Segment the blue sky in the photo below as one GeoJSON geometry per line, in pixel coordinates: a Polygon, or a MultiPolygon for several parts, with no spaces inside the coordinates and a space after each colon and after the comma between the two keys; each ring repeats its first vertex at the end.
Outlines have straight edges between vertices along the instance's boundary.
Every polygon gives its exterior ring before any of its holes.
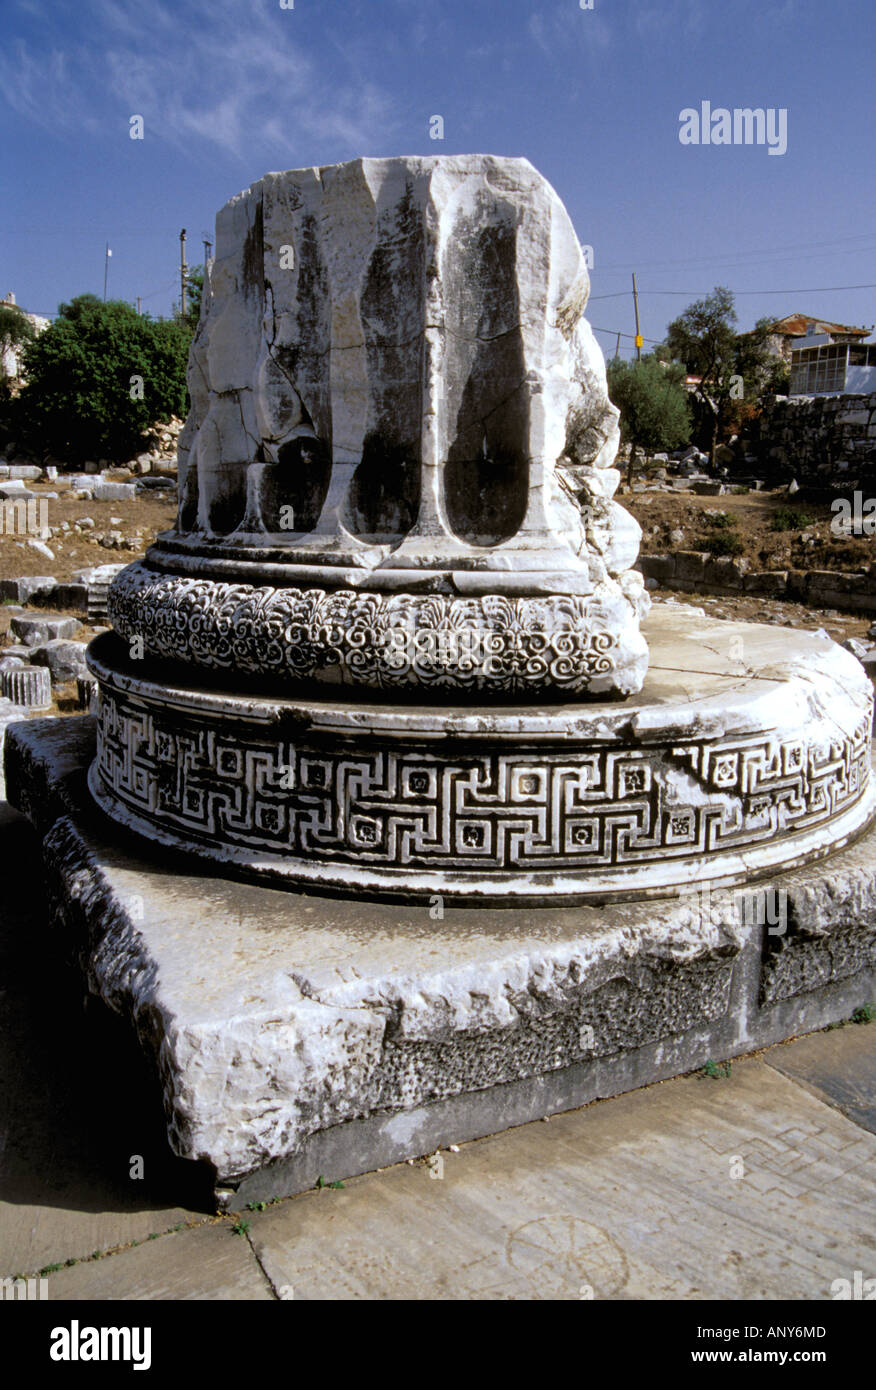
{"type": "Polygon", "coordinates": [[[269,170],[337,162],[354,156],[480,152],[526,156],[551,181],[571,212],[581,242],[593,246],[591,318],[604,348],[614,352],[614,331],[634,332],[630,272],[637,270],[643,334],[654,340],[691,300],[721,282],[735,291],[741,328],[760,316],[800,311],[868,327],[876,321],[876,288],[829,290],[876,282],[873,131],[873,63],[876,50],[876,4],[871,0],[598,0],[587,11],[575,0],[298,0],[287,10],[276,0],[84,0],[61,6],[48,0],[3,0],[4,36],[0,59],[0,294],[12,289],[26,309],[49,314],[79,292],[102,292],[106,241],[113,248],[108,291],[156,314],[169,314],[178,286],[179,229],[187,227],[190,263],[203,260],[202,242],[223,202],[269,170]],[[680,111],[707,101],[713,106],[787,109],[788,150],[772,157],[764,146],[683,146],[678,139],[680,111]],[[429,119],[444,116],[444,141],[429,139],[429,119]],[[145,139],[128,138],[132,114],[144,117],[145,139]]]}

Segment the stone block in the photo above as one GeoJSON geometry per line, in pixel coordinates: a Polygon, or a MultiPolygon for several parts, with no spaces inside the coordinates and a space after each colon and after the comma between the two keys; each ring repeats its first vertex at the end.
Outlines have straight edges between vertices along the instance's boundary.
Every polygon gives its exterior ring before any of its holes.
{"type": "Polygon", "coordinates": [[[8,481],[0,484],[0,500],[5,501],[9,501],[22,500],[26,501],[35,499],[36,495],[33,491],[26,488],[22,482],[8,481]]]}
{"type": "Polygon", "coordinates": [[[750,566],[748,561],[744,558],[737,559],[727,556],[708,560],[704,568],[704,579],[706,583],[719,589],[741,590],[743,586],[743,580],[750,566]]]}
{"type": "Polygon", "coordinates": [[[854,593],[859,586],[858,576],[839,571],[825,570],[811,570],[806,573],[806,589],[809,594],[815,594],[828,591],[843,595],[854,593]]]}
{"type": "Polygon", "coordinates": [[[57,638],[73,638],[83,627],[77,618],[53,613],[42,613],[38,615],[28,614],[12,617],[10,625],[12,630],[21,640],[25,647],[35,648],[57,638]]]}
{"type": "Polygon", "coordinates": [[[33,650],[32,659],[34,664],[49,667],[53,683],[61,683],[75,679],[79,676],[87,674],[85,655],[87,644],[62,638],[49,641],[33,650]]]}
{"type": "Polygon", "coordinates": [[[757,571],[746,574],[743,578],[743,592],[765,597],[780,597],[786,594],[788,586],[788,572],[783,570],[777,571],[757,571]]]}
{"type": "Polygon", "coordinates": [[[86,614],[88,610],[88,587],[79,583],[58,583],[54,589],[43,594],[36,594],[31,599],[31,603],[38,608],[50,603],[58,608],[71,609],[82,614],[86,614]]]}
{"type": "Polygon", "coordinates": [[[16,579],[0,580],[0,598],[7,599],[22,603],[28,603],[34,600],[39,596],[53,594],[57,588],[57,581],[54,577],[46,576],[29,576],[16,579]]]}
{"type": "Polygon", "coordinates": [[[656,580],[661,583],[667,583],[673,578],[675,571],[675,556],[670,554],[662,555],[641,555],[639,561],[639,568],[646,578],[656,580]]]}
{"type": "Polygon", "coordinates": [[[679,551],[675,555],[675,578],[691,582],[700,582],[704,580],[706,566],[710,561],[710,557],[707,552],[679,551]]]}
{"type": "Polygon", "coordinates": [[[47,882],[61,948],[80,959],[90,992],[130,1020],[163,1090],[169,1142],[176,1153],[215,1165],[218,1200],[228,1208],[313,1187],[319,1172],[344,1177],[701,1067],[709,1057],[728,1058],[835,1021],[873,998],[876,937],[876,834],[872,829],[819,865],[795,868],[741,890],[694,888],[678,897],[600,907],[490,911],[448,907],[435,917],[426,905],[388,911],[377,902],[296,896],[181,872],[114,847],[81,825],[82,776],[93,754],[94,720],[74,718],[23,723],[8,735],[7,774],[12,804],[31,817],[43,840],[47,882]]]}
{"type": "Polygon", "coordinates": [[[95,500],[102,501],[116,501],[133,500],[137,494],[137,488],[134,483],[118,482],[110,482],[99,479],[90,479],[90,489],[95,500]]]}

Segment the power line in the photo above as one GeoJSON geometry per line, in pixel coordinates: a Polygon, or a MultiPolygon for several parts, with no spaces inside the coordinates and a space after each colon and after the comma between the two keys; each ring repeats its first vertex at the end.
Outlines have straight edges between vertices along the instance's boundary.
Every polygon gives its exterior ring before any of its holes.
{"type": "MultiPolygon", "coordinates": [[[[735,250],[732,254],[693,258],[689,257],[637,263],[638,267],[648,269],[682,265],[686,267],[714,264],[734,264],[756,257],[771,259],[778,257],[786,258],[789,253],[813,250],[817,251],[837,247],[848,247],[839,254],[855,254],[871,249],[866,245],[847,245],[851,242],[857,243],[873,241],[875,232],[871,231],[837,239],[790,244],[746,250],[735,250]]],[[[629,271],[632,266],[622,263],[601,265],[603,271],[629,271]]]]}
{"type": "MultiPolygon", "coordinates": [[[[609,330],[591,325],[592,331],[609,334],[610,336],[629,338],[635,340],[636,335],[622,332],[614,329],[609,330]]],[[[654,339],[644,336],[644,341],[657,344],[661,343],[663,339],[654,339]]]]}
{"type": "MultiPolygon", "coordinates": [[[[876,289],[876,283],[825,287],[813,287],[751,291],[733,290],[734,296],[783,295],[834,292],[853,290],[876,289]]],[[[639,295],[679,296],[686,297],[711,293],[705,290],[689,291],[644,290],[640,288],[639,295]]],[[[605,295],[591,296],[590,302],[603,299],[627,297],[629,290],[605,295]]]]}

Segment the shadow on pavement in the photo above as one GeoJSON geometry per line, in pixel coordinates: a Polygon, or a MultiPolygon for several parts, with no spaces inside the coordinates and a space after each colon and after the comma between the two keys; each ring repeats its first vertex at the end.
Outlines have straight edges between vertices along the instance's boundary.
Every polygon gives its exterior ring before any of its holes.
{"type": "Polygon", "coordinates": [[[28,822],[0,802],[0,1077],[0,1200],[84,1211],[147,1211],[182,1205],[197,1211],[214,1211],[207,1166],[176,1158],[168,1147],[160,1093],[127,1021],[115,1015],[99,1000],[87,999],[79,972],[63,962],[62,943],[53,940],[43,885],[43,872],[37,837],[28,822]],[[143,1179],[131,1180],[136,1156],[142,1157],[143,1179]]]}

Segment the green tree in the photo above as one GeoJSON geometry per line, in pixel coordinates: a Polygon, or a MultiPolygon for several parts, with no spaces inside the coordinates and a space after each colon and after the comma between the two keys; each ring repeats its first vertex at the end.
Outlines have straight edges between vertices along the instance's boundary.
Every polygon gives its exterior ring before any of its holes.
{"type": "Polygon", "coordinates": [[[738,427],[740,415],[747,413],[740,403],[746,402],[748,414],[764,390],[776,388],[769,383],[780,378],[768,347],[768,319],[759,320],[753,332],[740,335],[735,331],[736,316],[733,293],[725,287],[716,287],[712,294],[691,304],[668,328],[666,342],[673,358],[684,365],[687,372],[700,378],[695,394],[700,418],[709,447],[712,465],[720,435],[738,427]]]}
{"type": "Polygon", "coordinates": [[[710,444],[710,457],[713,464],[722,414],[726,411],[736,385],[736,334],[734,328],[736,317],[733,294],[724,287],[717,287],[711,295],[696,301],[669,325],[666,340],[674,359],[681,362],[688,373],[701,377],[695,393],[702,417],[707,421],[710,444]]]}
{"type": "Polygon", "coordinates": [[[675,448],[689,440],[691,424],[687,396],[683,384],[683,369],[677,364],[664,364],[654,355],[647,355],[639,361],[626,362],[616,357],[608,365],[607,372],[609,396],[620,411],[621,440],[631,448],[628,469],[628,480],[632,478],[636,448],[652,451],[675,448]]]}
{"type": "Polygon", "coordinates": [[[191,333],[185,323],[142,316],[124,301],[103,302],[88,293],[59,308],[59,316],[47,330],[32,341],[25,350],[25,386],[16,402],[16,424],[31,446],[77,462],[87,457],[128,458],[142,446],[143,436],[153,423],[184,413],[186,400],[185,373],[191,333]]]}

